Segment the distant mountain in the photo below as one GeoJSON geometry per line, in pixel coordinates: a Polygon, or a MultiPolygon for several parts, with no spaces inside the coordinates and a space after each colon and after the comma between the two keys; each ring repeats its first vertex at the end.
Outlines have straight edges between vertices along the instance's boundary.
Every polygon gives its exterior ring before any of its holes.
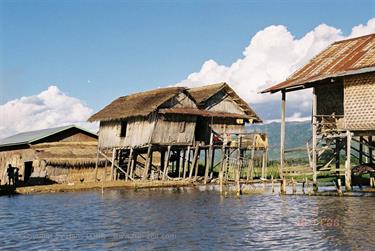
{"type": "MultiPolygon", "coordinates": [[[[286,140],[285,138],[286,145],[286,149],[304,147],[306,147],[306,143],[311,139],[312,129],[310,121],[305,122],[286,122],[286,140]]],[[[251,125],[249,129],[252,131],[264,132],[268,134],[269,142],[269,160],[279,160],[280,150],[280,123],[274,122],[273,123],[257,125],[251,125]]],[[[287,158],[307,158],[306,152],[295,152],[293,153],[288,153],[287,158]]]]}

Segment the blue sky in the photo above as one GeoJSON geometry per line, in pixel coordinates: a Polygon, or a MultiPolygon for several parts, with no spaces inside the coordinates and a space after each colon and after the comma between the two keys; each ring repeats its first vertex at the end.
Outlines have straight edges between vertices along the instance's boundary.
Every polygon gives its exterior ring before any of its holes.
{"type": "Polygon", "coordinates": [[[0,75],[0,105],[20,97],[38,94],[53,84],[66,94],[79,99],[95,111],[99,109],[115,98],[133,92],[169,85],[186,79],[190,73],[199,71],[205,61],[212,59],[222,65],[229,65],[243,57],[242,53],[257,32],[271,25],[283,24],[297,40],[320,24],[324,23],[342,30],[343,35],[349,35],[353,26],[364,24],[375,15],[375,1],[302,1],[211,1],[207,0],[191,1],[109,1],[64,0],[36,1],[0,0],[0,7],[0,75]]]}

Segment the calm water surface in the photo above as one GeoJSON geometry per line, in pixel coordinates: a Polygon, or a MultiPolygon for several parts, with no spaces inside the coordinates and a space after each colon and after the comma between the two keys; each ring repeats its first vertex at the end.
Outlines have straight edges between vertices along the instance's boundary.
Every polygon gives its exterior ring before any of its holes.
{"type": "Polygon", "coordinates": [[[109,249],[120,250],[248,250],[260,249],[295,250],[375,250],[375,197],[319,197],[297,196],[259,195],[243,196],[239,199],[233,198],[221,198],[216,191],[204,191],[193,188],[182,189],[128,190],[108,190],[102,195],[100,191],[4,197],[0,197],[0,250],[19,250],[23,249],[34,250],[105,250],[109,249]]]}

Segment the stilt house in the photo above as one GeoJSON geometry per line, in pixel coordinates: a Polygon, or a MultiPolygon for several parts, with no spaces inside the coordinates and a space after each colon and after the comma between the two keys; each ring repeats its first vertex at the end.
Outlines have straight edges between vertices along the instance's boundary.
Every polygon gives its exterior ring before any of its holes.
{"type": "MultiPolygon", "coordinates": [[[[133,94],[118,98],[88,119],[91,121],[100,121],[99,136],[99,153],[112,163],[112,167],[116,167],[116,171],[112,172],[114,178],[119,178],[118,171],[123,174],[126,179],[133,179],[139,177],[146,179],[156,173],[164,179],[170,175],[168,167],[171,162],[174,175],[181,175],[182,166],[191,166],[190,173],[191,178],[193,168],[197,166],[197,161],[201,147],[210,145],[212,152],[213,140],[213,134],[220,135],[227,133],[244,133],[246,123],[262,122],[246,102],[241,99],[226,83],[219,84],[189,89],[182,87],[176,87],[162,88],[133,94]],[[153,156],[155,151],[159,156],[153,156]],[[196,160],[189,161],[192,157],[196,160]],[[188,163],[183,159],[189,159],[188,163]],[[190,155],[191,150],[195,153],[190,155]],[[158,160],[153,162],[153,158],[158,160]],[[108,157],[112,154],[112,158],[108,157]]],[[[184,171],[183,178],[188,171],[184,171]]]]}
{"type": "Polygon", "coordinates": [[[352,150],[357,151],[361,164],[366,156],[369,163],[374,161],[373,152],[375,144],[371,141],[375,133],[375,34],[369,35],[335,42],[315,57],[307,64],[293,74],[286,80],[263,91],[263,93],[282,92],[281,143],[281,168],[284,169],[285,150],[284,146],[285,136],[285,111],[286,93],[308,88],[313,88],[313,100],[312,119],[313,131],[311,157],[311,167],[314,174],[313,179],[316,184],[319,157],[323,155],[317,149],[318,143],[334,147],[334,154],[330,161],[336,159],[336,168],[339,172],[340,149],[346,149],[346,157],[345,180],[347,189],[351,188],[351,164],[352,150]],[[360,149],[354,149],[351,141],[357,141],[360,149]]]}
{"type": "Polygon", "coordinates": [[[22,183],[27,184],[58,182],[59,183],[70,182],[93,181],[96,163],[97,135],[81,128],[72,125],[67,126],[20,133],[0,140],[0,174],[1,184],[9,183],[7,176],[7,168],[9,164],[19,169],[20,179],[22,183]]]}

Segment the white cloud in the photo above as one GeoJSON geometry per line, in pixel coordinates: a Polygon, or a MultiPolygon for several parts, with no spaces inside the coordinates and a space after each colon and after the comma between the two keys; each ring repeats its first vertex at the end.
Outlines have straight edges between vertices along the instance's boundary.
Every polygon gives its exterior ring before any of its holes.
{"type": "MultiPolygon", "coordinates": [[[[249,45],[243,50],[243,56],[230,65],[226,66],[222,65],[211,59],[204,62],[199,72],[195,72],[191,74],[177,85],[190,86],[190,87],[203,85],[208,83],[223,82],[227,82],[247,101],[256,107],[261,104],[268,103],[275,105],[278,103],[272,101],[280,100],[280,95],[259,94],[258,92],[272,85],[280,82],[284,80],[292,73],[300,67],[307,63],[310,59],[334,41],[346,38],[339,29],[329,26],[325,24],[321,24],[301,38],[296,38],[282,25],[272,25],[260,31],[251,39],[249,45]]],[[[311,90],[306,90],[300,92],[288,93],[288,109],[291,109],[292,113],[298,112],[306,116],[311,110],[310,104],[311,96],[311,90]]],[[[359,36],[375,32],[375,18],[371,18],[366,25],[360,25],[353,27],[352,32],[349,37],[359,36]]],[[[273,118],[268,119],[273,119],[278,117],[278,113],[275,113],[273,118]]],[[[279,112],[279,107],[275,106],[274,110],[279,112]]]]}
{"type": "MultiPolygon", "coordinates": [[[[293,113],[290,117],[286,117],[286,122],[301,122],[310,121],[311,119],[311,117],[309,116],[302,116],[302,113],[296,112],[297,113],[293,113]]],[[[263,123],[267,124],[275,122],[280,123],[281,121],[281,119],[274,119],[270,120],[267,120],[263,123]]]]}
{"type": "Polygon", "coordinates": [[[48,89],[34,96],[24,97],[10,101],[0,106],[0,139],[19,132],[41,129],[72,124],[76,124],[95,131],[98,125],[94,124],[86,123],[87,118],[93,113],[92,109],[87,106],[80,100],[76,98],[68,96],[62,92],[55,86],[50,86],[48,89]]]}

